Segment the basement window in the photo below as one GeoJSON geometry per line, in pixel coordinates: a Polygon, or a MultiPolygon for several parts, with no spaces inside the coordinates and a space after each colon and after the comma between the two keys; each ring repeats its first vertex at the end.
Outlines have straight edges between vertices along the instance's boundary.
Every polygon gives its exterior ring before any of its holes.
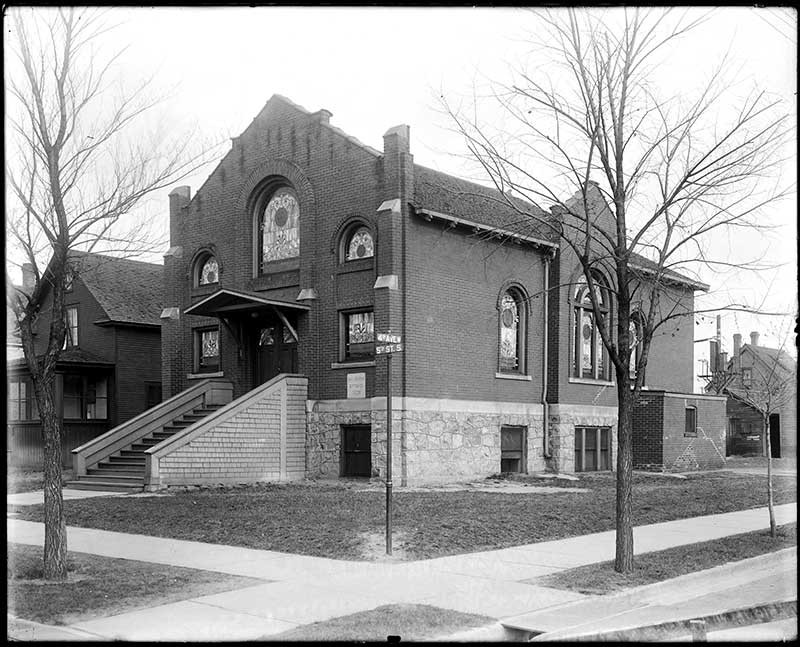
{"type": "Polygon", "coordinates": [[[611,430],[607,427],[575,427],[575,472],[596,471],[607,471],[611,469],[611,430]]]}
{"type": "Polygon", "coordinates": [[[685,426],[684,437],[697,437],[697,414],[696,407],[692,406],[687,406],[685,410],[685,426]]]}

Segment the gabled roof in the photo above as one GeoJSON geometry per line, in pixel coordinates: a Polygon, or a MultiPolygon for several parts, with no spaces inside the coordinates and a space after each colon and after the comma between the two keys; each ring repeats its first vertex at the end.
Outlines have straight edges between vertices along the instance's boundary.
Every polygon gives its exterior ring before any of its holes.
{"type": "Polygon", "coordinates": [[[81,280],[105,312],[109,322],[137,325],[153,325],[160,326],[160,315],[162,307],[162,293],[163,269],[162,265],[85,252],[71,251],[70,256],[70,263],[81,280]]]}
{"type": "MultiPolygon", "coordinates": [[[[689,278],[671,269],[665,267],[660,270],[664,280],[689,286],[696,290],[708,291],[711,287],[704,283],[689,278]]],[[[631,255],[630,266],[647,274],[656,274],[659,270],[659,265],[643,256],[632,251],[631,255]]]]}
{"type": "Polygon", "coordinates": [[[414,164],[414,192],[412,204],[418,212],[426,210],[449,215],[461,220],[518,235],[553,242],[557,241],[557,235],[553,229],[544,223],[552,220],[553,216],[532,204],[513,197],[506,196],[496,189],[457,178],[438,171],[414,164]],[[524,213],[519,212],[507,204],[508,199],[524,213]],[[534,217],[525,217],[526,212],[534,217]]]}
{"type": "Polygon", "coordinates": [[[775,367],[776,371],[780,371],[783,375],[787,377],[796,373],[797,367],[797,363],[795,359],[785,351],[781,349],[777,349],[761,346],[754,346],[751,344],[744,344],[740,350],[740,355],[746,351],[750,352],[756,358],[765,364],[769,368],[775,367]]]}

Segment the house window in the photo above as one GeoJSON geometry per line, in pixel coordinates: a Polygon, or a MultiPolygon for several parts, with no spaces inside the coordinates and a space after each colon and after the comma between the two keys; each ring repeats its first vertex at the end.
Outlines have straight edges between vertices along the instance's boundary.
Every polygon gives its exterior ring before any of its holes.
{"type": "Polygon", "coordinates": [[[8,414],[9,420],[39,420],[38,407],[34,395],[30,380],[23,378],[10,378],[8,385],[8,414]]]}
{"type": "Polygon", "coordinates": [[[697,437],[697,414],[696,407],[692,406],[687,406],[685,409],[685,426],[684,437],[697,437]]]}
{"type": "Polygon", "coordinates": [[[575,427],[575,472],[598,471],[606,471],[611,469],[611,430],[607,427],[575,427]]]}
{"type": "Polygon", "coordinates": [[[64,284],[64,288],[66,292],[71,292],[73,289],[73,278],[74,280],[73,271],[71,268],[67,268],[65,273],[64,284]]]}
{"type": "Polygon", "coordinates": [[[65,313],[65,320],[66,332],[64,344],[64,348],[72,347],[76,347],[79,345],[78,324],[78,307],[67,307],[65,313]]]}
{"type": "Polygon", "coordinates": [[[286,186],[277,189],[264,204],[259,216],[258,225],[260,236],[260,248],[259,252],[261,273],[267,263],[274,261],[297,257],[299,253],[299,224],[300,212],[298,199],[294,191],[286,186]]]}
{"type": "Polygon", "coordinates": [[[502,294],[499,305],[499,372],[524,372],[525,308],[523,299],[519,291],[515,289],[510,289],[502,294]]]}
{"type": "Polygon", "coordinates": [[[104,420],[108,418],[108,385],[107,378],[96,378],[79,375],[63,375],[63,419],[98,420],[104,420]]]}
{"type": "Polygon", "coordinates": [[[218,262],[213,255],[208,254],[201,257],[197,264],[197,270],[196,285],[201,286],[215,284],[219,282],[219,269],[218,262]]]}
{"type": "Polygon", "coordinates": [[[343,360],[351,360],[368,359],[374,356],[374,323],[373,312],[371,311],[350,312],[342,314],[343,342],[343,360]]]}
{"type": "Polygon", "coordinates": [[[748,387],[752,385],[752,369],[749,367],[743,367],[742,370],[742,381],[743,385],[748,387]]]}
{"type": "Polygon", "coordinates": [[[501,472],[522,473],[526,471],[526,428],[515,426],[502,426],[500,431],[501,435],[501,472]]]}
{"type": "Polygon", "coordinates": [[[217,372],[219,369],[219,328],[210,328],[195,331],[195,370],[199,373],[217,372]]]}
{"type": "Polygon", "coordinates": [[[345,237],[344,252],[344,261],[352,261],[374,257],[374,247],[372,235],[368,227],[362,225],[351,229],[345,237]]]}
{"type": "Polygon", "coordinates": [[[596,274],[592,274],[595,298],[599,307],[601,322],[596,321],[588,285],[585,281],[581,281],[575,293],[574,300],[573,332],[572,336],[573,352],[572,373],[574,377],[609,381],[609,363],[598,325],[608,320],[609,306],[608,291],[602,278],[596,274]]]}

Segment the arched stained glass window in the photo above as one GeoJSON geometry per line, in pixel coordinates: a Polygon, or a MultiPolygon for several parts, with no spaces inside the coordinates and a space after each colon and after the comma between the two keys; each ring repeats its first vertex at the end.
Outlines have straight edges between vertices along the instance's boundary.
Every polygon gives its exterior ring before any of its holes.
{"type": "Polygon", "coordinates": [[[294,191],[286,186],[274,192],[265,205],[260,219],[261,241],[261,265],[273,261],[297,257],[299,253],[299,226],[300,212],[298,199],[294,191]]]}
{"type": "MultiPolygon", "coordinates": [[[[596,320],[588,285],[585,279],[581,279],[575,293],[574,299],[573,340],[573,360],[572,373],[573,377],[603,380],[609,380],[607,356],[596,320]]],[[[595,292],[595,300],[599,307],[601,320],[606,322],[608,315],[608,295],[605,283],[599,274],[592,274],[595,292]]]]}
{"type": "Polygon", "coordinates": [[[500,334],[499,357],[499,372],[524,372],[524,308],[520,294],[515,289],[509,289],[502,295],[499,306],[499,322],[500,334]]]}
{"type": "Polygon", "coordinates": [[[361,226],[353,230],[347,241],[345,255],[345,261],[357,260],[374,256],[374,248],[372,236],[369,230],[366,226],[361,226]]]}
{"type": "Polygon", "coordinates": [[[217,259],[213,256],[207,256],[201,263],[199,273],[199,285],[207,285],[217,283],[219,282],[219,269],[217,259]]]}

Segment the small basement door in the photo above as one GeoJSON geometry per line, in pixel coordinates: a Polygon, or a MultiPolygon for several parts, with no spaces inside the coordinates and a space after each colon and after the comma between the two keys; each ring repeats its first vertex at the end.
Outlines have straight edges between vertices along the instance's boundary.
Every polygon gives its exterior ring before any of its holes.
{"type": "Polygon", "coordinates": [[[371,428],[368,424],[359,426],[348,426],[342,427],[342,452],[341,477],[364,477],[369,478],[371,474],[371,428]]]}

